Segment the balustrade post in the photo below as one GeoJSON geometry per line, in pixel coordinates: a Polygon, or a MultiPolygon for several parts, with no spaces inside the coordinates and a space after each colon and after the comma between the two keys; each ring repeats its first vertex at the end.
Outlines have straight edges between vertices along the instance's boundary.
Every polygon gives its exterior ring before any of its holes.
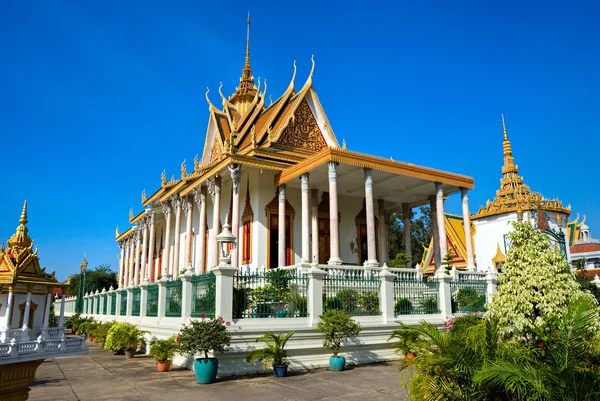
{"type": "Polygon", "coordinates": [[[144,319],[146,316],[147,310],[148,288],[149,283],[147,274],[143,281],[140,285],[140,319],[144,319]]]}
{"type": "MultiPolygon", "coordinates": [[[[113,292],[114,294],[114,289],[112,284],[107,292],[106,303],[107,301],[107,315],[111,315],[112,307],[112,301],[113,303],[112,296],[113,292]]],[[[116,311],[116,304],[115,306],[115,313],[116,311]]]]}
{"type": "Polygon", "coordinates": [[[439,308],[443,317],[450,318],[452,317],[451,292],[451,288],[450,284],[452,277],[442,272],[443,273],[436,273],[435,277],[439,283],[439,289],[438,300],[439,308]]]}
{"type": "Polygon", "coordinates": [[[379,296],[380,310],[382,314],[384,324],[391,323],[395,321],[394,300],[394,281],[397,276],[389,271],[389,268],[385,262],[379,275],[381,282],[379,296]]]}
{"type": "Polygon", "coordinates": [[[106,311],[106,315],[104,312],[105,305],[108,306],[107,303],[107,293],[106,288],[103,288],[101,292],[100,299],[100,310],[99,314],[104,316],[107,315],[109,311],[107,307],[106,311]]]}
{"type": "Polygon", "coordinates": [[[314,261],[307,273],[309,280],[307,295],[307,304],[309,320],[309,324],[311,327],[316,326],[319,320],[319,316],[323,314],[323,281],[327,273],[326,271],[319,269],[318,264],[314,261]]]}
{"type": "Polygon", "coordinates": [[[235,274],[239,269],[230,265],[219,265],[209,270],[215,273],[216,279],[216,288],[215,299],[216,297],[215,314],[216,317],[221,317],[226,321],[232,321],[233,317],[233,282],[235,274]]]}
{"type": "Polygon", "coordinates": [[[496,273],[490,270],[487,274],[486,277],[486,281],[487,285],[486,290],[486,301],[488,304],[492,302],[492,298],[495,293],[496,295],[497,289],[498,278],[496,273]]]}
{"type": "Polygon", "coordinates": [[[182,282],[182,307],[181,311],[182,317],[184,322],[188,320],[191,316],[191,311],[193,299],[192,298],[192,288],[193,268],[190,263],[187,268],[185,273],[180,277],[182,282]]]}
{"type": "Polygon", "coordinates": [[[130,282],[130,286],[126,288],[127,294],[126,313],[126,317],[129,318],[132,316],[133,298],[133,292],[134,286],[133,282],[130,282]]]}
{"type": "Polygon", "coordinates": [[[115,290],[116,294],[116,296],[115,303],[116,301],[115,310],[115,317],[119,317],[123,315],[121,315],[120,307],[122,299],[122,291],[124,291],[125,290],[121,287],[119,287],[115,290]]]}
{"type": "Polygon", "coordinates": [[[166,287],[168,280],[167,276],[163,275],[160,280],[157,281],[158,289],[158,304],[157,317],[159,320],[165,317],[166,305],[166,287]]]}

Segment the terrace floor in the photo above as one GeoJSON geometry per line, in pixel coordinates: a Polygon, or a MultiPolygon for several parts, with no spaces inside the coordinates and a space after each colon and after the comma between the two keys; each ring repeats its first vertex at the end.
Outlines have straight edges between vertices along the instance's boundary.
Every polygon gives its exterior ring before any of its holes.
{"type": "Polygon", "coordinates": [[[85,355],[46,360],[38,369],[36,379],[31,385],[30,401],[49,400],[131,400],[241,400],[245,401],[258,400],[411,400],[401,381],[407,373],[399,373],[397,363],[389,363],[358,366],[342,372],[335,372],[324,369],[307,372],[290,372],[289,377],[277,379],[271,374],[218,378],[216,384],[198,385],[192,371],[177,367],[166,373],[157,373],[155,361],[143,355],[137,355],[134,359],[126,360],[124,356],[116,356],[94,345],[90,345],[90,353],[85,355]]]}

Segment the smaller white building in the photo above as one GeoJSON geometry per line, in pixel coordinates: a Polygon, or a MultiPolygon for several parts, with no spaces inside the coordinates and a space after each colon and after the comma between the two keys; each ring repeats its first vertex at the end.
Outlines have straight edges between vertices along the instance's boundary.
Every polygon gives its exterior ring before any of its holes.
{"type": "Polygon", "coordinates": [[[584,220],[581,224],[577,226],[576,238],[570,247],[571,262],[574,267],[582,267],[588,272],[596,272],[600,271],[600,240],[592,238],[590,232],[590,228],[585,223],[585,217],[584,220]]]}

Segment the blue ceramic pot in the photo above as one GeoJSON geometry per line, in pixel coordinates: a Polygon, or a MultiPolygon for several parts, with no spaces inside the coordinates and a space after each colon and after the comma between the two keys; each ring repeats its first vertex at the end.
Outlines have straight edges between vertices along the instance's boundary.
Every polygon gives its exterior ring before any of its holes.
{"type": "Polygon", "coordinates": [[[288,366],[286,365],[282,365],[284,366],[274,366],[273,369],[276,377],[286,377],[287,373],[288,366]]]}
{"type": "Polygon", "coordinates": [[[332,371],[340,371],[344,370],[345,362],[345,357],[333,356],[331,356],[329,361],[330,367],[332,371]]]}
{"type": "Polygon", "coordinates": [[[216,378],[218,370],[218,360],[215,358],[199,358],[194,361],[194,369],[197,381],[200,384],[208,384],[214,382],[216,378]]]}

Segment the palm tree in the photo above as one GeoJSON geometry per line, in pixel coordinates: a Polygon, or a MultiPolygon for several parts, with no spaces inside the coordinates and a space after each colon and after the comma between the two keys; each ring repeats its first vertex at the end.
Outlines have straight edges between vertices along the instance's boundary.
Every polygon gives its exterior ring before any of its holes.
{"type": "Polygon", "coordinates": [[[249,353],[246,359],[246,362],[263,361],[266,366],[271,365],[274,367],[286,366],[287,352],[284,348],[287,342],[295,333],[295,331],[291,331],[284,335],[283,333],[275,334],[271,332],[267,332],[262,336],[256,339],[256,341],[263,341],[267,346],[264,348],[254,350],[249,353]]]}

